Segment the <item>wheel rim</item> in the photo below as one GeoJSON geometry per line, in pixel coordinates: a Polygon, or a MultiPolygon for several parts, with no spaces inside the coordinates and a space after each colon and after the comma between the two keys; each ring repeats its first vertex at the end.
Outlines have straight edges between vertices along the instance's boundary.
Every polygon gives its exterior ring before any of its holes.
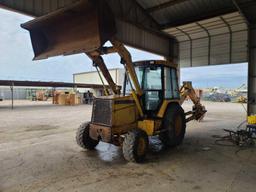
{"type": "Polygon", "coordinates": [[[143,138],[139,138],[138,141],[137,154],[140,156],[144,155],[146,146],[146,143],[144,139],[143,138]]]}
{"type": "Polygon", "coordinates": [[[175,122],[175,135],[178,136],[181,134],[182,126],[182,119],[180,115],[176,117],[175,122]]]}

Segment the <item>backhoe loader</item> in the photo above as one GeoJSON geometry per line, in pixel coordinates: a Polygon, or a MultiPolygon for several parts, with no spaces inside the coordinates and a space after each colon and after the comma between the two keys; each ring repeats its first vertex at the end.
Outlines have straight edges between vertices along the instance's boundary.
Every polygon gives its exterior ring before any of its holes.
{"type": "Polygon", "coordinates": [[[21,26],[29,31],[35,55],[35,59],[45,59],[49,57],[79,53],[85,53],[93,62],[101,77],[101,73],[107,81],[110,89],[104,86],[105,96],[94,98],[91,121],[83,124],[79,127],[76,137],[77,142],[82,148],[90,150],[94,149],[100,141],[113,144],[122,147],[124,158],[129,161],[136,162],[142,162],[145,158],[149,143],[149,136],[158,135],[163,144],[168,147],[173,147],[182,143],[186,129],[186,122],[193,120],[201,120],[206,112],[205,108],[200,102],[200,98],[196,96],[195,92],[192,86],[191,82],[184,82],[182,87],[179,90],[177,71],[177,65],[169,60],[152,60],[148,61],[132,62],[132,57],[122,42],[116,36],[117,29],[115,24],[115,20],[105,1],[90,1],[84,0],[69,7],[61,9],[47,15],[35,19],[21,26]],[[125,72],[125,78],[123,90],[115,84],[104,62],[102,55],[116,53],[120,56],[120,63],[124,66],[125,72]],[[184,101],[188,97],[193,101],[194,105],[191,111],[185,113],[181,106],[184,101]],[[113,46],[104,46],[108,40],[113,46]]]}

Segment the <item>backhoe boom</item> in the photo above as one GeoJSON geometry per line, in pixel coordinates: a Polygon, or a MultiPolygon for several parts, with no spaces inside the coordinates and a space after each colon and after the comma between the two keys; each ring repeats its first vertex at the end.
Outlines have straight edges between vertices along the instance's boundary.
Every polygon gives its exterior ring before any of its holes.
{"type": "Polygon", "coordinates": [[[201,121],[204,117],[205,113],[207,112],[205,108],[201,103],[200,101],[200,97],[197,96],[195,91],[192,85],[192,82],[188,81],[185,81],[180,89],[180,104],[181,106],[188,97],[189,97],[193,103],[194,105],[192,111],[187,112],[186,115],[192,115],[185,120],[188,122],[192,120],[196,120],[201,121]]]}

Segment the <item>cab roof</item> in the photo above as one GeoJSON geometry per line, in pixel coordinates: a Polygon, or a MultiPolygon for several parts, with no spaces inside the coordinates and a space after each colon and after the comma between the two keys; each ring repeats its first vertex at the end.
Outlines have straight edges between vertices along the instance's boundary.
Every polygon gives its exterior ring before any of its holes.
{"type": "Polygon", "coordinates": [[[137,61],[132,63],[136,66],[140,66],[153,65],[159,65],[168,67],[172,67],[176,68],[179,66],[171,61],[163,60],[143,60],[141,61],[137,61]]]}

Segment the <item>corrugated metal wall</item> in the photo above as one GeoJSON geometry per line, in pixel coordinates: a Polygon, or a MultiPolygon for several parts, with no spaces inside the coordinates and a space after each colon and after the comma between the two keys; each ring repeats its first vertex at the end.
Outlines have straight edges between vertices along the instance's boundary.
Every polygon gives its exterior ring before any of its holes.
{"type": "MultiPolygon", "coordinates": [[[[233,40],[232,52],[230,57],[230,51],[229,37],[225,35],[217,37],[212,37],[212,44],[210,48],[210,62],[208,65],[208,38],[197,40],[192,40],[192,51],[191,50],[189,41],[183,42],[180,43],[180,67],[192,67],[210,65],[226,64],[233,63],[238,63],[247,62],[247,44],[246,35],[237,34],[237,37],[245,39],[237,42],[237,40],[233,40]],[[191,59],[191,52],[193,57],[191,59]],[[229,60],[231,56],[231,61],[229,60]]],[[[247,34],[247,32],[244,33],[247,34]]]]}
{"type": "Polygon", "coordinates": [[[247,37],[248,39],[247,31],[237,32],[233,33],[233,38],[230,44],[230,35],[228,34],[220,35],[211,37],[211,44],[209,48],[209,41],[208,38],[204,38],[195,40],[192,40],[192,51],[191,48],[191,42],[189,41],[180,42],[180,48],[179,46],[180,54],[180,63],[181,67],[192,67],[210,65],[226,64],[233,63],[238,63],[247,62],[247,53],[248,49],[247,44],[247,37]],[[210,58],[210,63],[208,63],[209,56],[210,58]],[[210,48],[210,56],[209,54],[209,50],[210,48]],[[192,53],[192,58],[190,57],[192,53]]]}

